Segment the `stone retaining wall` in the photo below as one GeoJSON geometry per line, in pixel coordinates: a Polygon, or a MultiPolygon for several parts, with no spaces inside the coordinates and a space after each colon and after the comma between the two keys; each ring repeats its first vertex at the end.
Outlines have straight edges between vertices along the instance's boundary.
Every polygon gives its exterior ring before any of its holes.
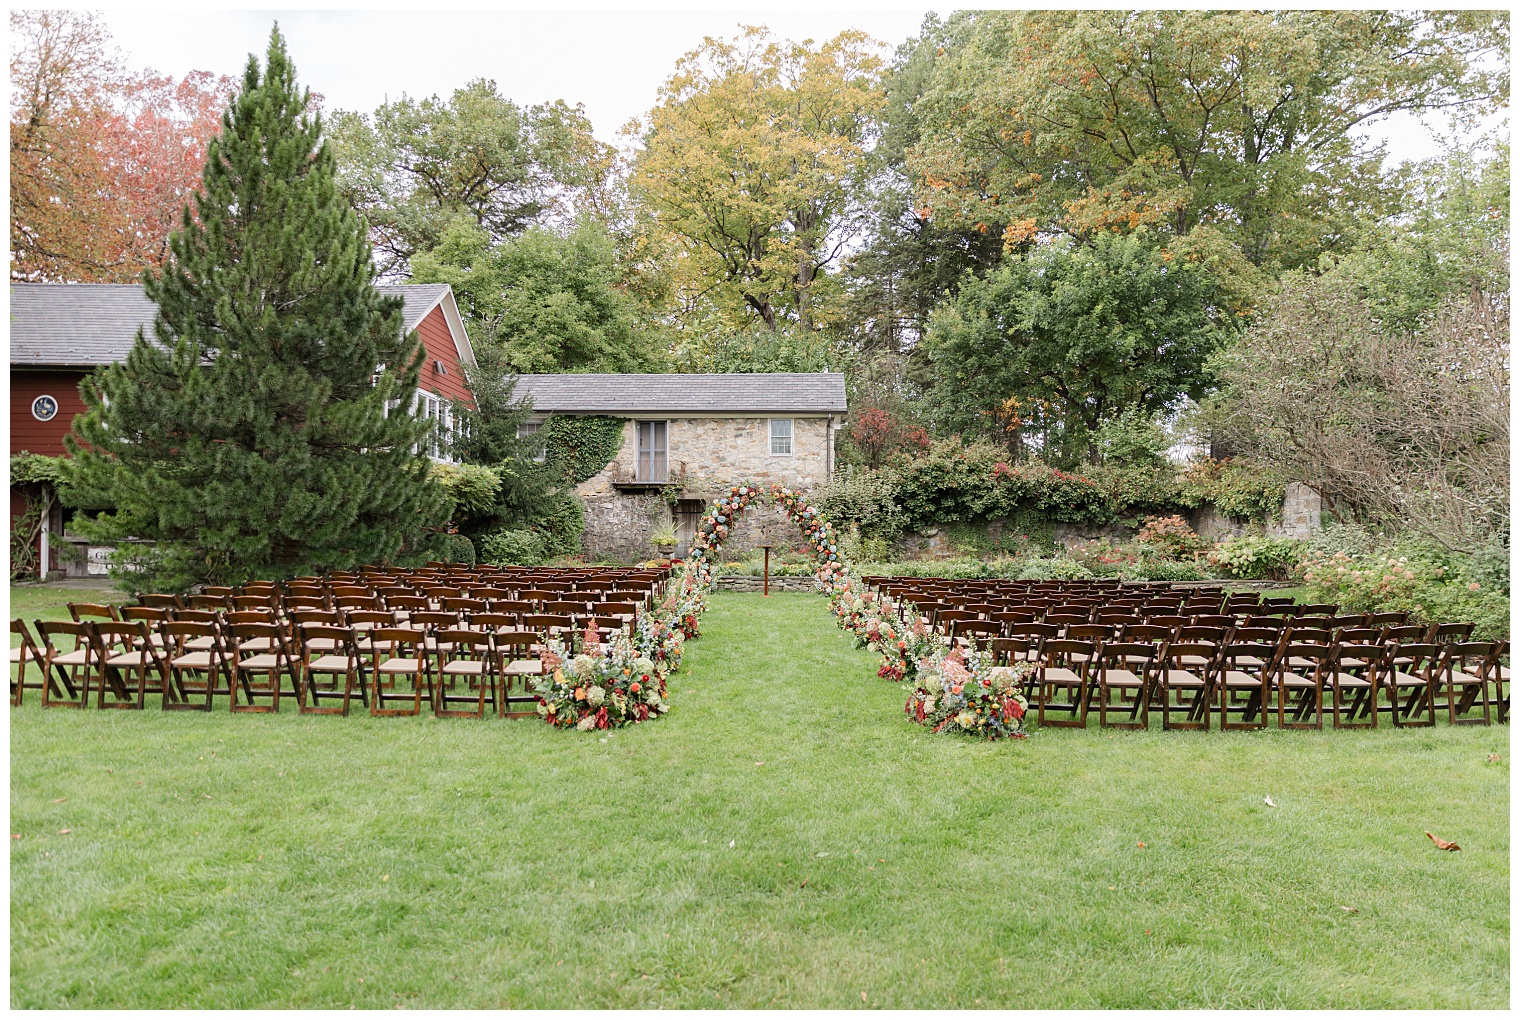
{"type": "MultiPolygon", "coordinates": [[[[743,575],[718,575],[715,579],[716,590],[726,592],[751,592],[758,593],[763,590],[763,577],[743,575]]],[[[815,577],[809,576],[771,576],[769,589],[773,592],[803,592],[808,593],[817,591],[815,577]]]]}

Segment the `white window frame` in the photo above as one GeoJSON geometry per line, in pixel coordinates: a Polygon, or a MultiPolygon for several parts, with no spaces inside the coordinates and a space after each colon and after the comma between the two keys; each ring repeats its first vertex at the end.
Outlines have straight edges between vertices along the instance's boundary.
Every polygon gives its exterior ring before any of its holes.
{"type": "Polygon", "coordinates": [[[787,418],[773,418],[768,420],[768,447],[770,456],[784,456],[789,457],[795,455],[795,419],[787,418]],[[781,423],[785,423],[786,431],[784,435],[777,435],[776,426],[781,423]],[[777,450],[777,440],[785,440],[785,450],[777,450]]]}
{"type": "Polygon", "coordinates": [[[411,414],[436,423],[434,433],[426,443],[425,449],[417,451],[425,453],[433,461],[443,463],[455,463],[457,459],[453,455],[453,442],[457,435],[452,403],[442,396],[419,388],[414,394],[411,404],[411,414]],[[441,437],[447,437],[447,442],[440,442],[441,437]]]}
{"type": "MultiPolygon", "coordinates": [[[[529,436],[538,435],[544,422],[524,422],[516,428],[516,437],[521,440],[529,436]]],[[[542,436],[539,441],[529,459],[536,463],[545,463],[547,458],[546,444],[542,436]]]]}

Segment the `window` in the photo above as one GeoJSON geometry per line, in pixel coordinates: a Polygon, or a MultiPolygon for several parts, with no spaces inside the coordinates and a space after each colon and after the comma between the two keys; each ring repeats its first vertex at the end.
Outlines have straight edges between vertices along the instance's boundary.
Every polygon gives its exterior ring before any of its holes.
{"type": "Polygon", "coordinates": [[[644,421],[637,423],[638,442],[637,481],[663,483],[667,481],[667,423],[663,421],[644,421]]]}
{"type": "Polygon", "coordinates": [[[529,458],[538,463],[544,463],[546,459],[546,444],[545,437],[538,435],[542,422],[524,422],[517,427],[516,435],[520,441],[531,436],[535,437],[537,441],[529,446],[529,458]]]}
{"type": "Polygon", "coordinates": [[[793,421],[789,419],[769,419],[769,430],[770,454],[774,456],[790,456],[793,452],[793,421]]]}
{"type": "Polygon", "coordinates": [[[452,463],[454,459],[453,452],[453,441],[455,433],[454,420],[451,403],[433,394],[418,389],[412,405],[413,414],[431,423],[433,427],[428,438],[424,443],[422,451],[432,459],[452,463]]]}

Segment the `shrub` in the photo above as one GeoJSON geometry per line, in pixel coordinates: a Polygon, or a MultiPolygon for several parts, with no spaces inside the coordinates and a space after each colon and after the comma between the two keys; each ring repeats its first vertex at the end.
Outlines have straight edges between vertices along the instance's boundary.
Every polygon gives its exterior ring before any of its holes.
{"type": "Polygon", "coordinates": [[[1302,562],[1306,594],[1313,600],[1337,603],[1346,613],[1407,611],[1415,623],[1454,622],[1474,622],[1474,638],[1493,639],[1508,636],[1509,594],[1475,580],[1427,555],[1395,555],[1391,553],[1362,555],[1314,550],[1302,562]]]}
{"type": "Polygon", "coordinates": [[[1136,536],[1136,542],[1154,547],[1172,559],[1180,559],[1193,556],[1207,545],[1183,518],[1177,515],[1164,517],[1156,516],[1148,517],[1136,536]]]}
{"type": "Polygon", "coordinates": [[[1249,535],[1223,539],[1206,557],[1208,562],[1226,577],[1255,580],[1297,580],[1298,566],[1306,551],[1306,543],[1298,540],[1249,535]]]}
{"type": "Polygon", "coordinates": [[[901,535],[907,525],[907,516],[897,502],[898,477],[891,469],[860,472],[849,478],[834,481],[814,494],[813,502],[827,520],[839,526],[853,523],[858,526],[861,536],[866,539],[882,539],[889,543],[901,535]]]}
{"type": "Polygon", "coordinates": [[[548,558],[545,539],[540,533],[526,529],[504,529],[490,532],[481,537],[481,552],[485,562],[500,565],[538,565],[548,558]]]}

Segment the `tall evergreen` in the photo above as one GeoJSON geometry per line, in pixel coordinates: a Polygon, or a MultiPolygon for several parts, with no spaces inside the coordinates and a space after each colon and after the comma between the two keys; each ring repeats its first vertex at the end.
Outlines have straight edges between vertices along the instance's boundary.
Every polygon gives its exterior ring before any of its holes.
{"type": "Polygon", "coordinates": [[[424,357],[415,334],[403,335],[402,300],[377,293],[366,229],[336,187],[334,160],[276,26],[271,35],[264,72],[251,54],[240,91],[223,115],[221,135],[211,143],[193,218],[187,206],[162,277],[144,276],[144,287],[158,308],[151,340],[140,331],[126,362],[107,367],[82,388],[88,409],[75,423],[76,492],[100,496],[117,510],[98,519],[92,530],[101,539],[141,538],[151,545],[123,545],[117,567],[135,572],[134,586],[172,587],[283,577],[419,556],[449,508],[419,449],[430,425],[408,413],[424,357]]]}

